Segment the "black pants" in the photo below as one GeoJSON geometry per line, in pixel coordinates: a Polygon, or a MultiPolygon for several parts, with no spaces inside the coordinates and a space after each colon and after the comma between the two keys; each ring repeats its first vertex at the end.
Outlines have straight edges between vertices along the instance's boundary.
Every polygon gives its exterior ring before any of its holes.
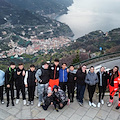
{"type": "Polygon", "coordinates": [[[27,99],[25,97],[25,85],[17,85],[16,87],[16,91],[17,99],[19,99],[19,96],[21,90],[23,100],[27,99]]]}
{"type": "Polygon", "coordinates": [[[68,93],[68,98],[71,100],[73,100],[74,96],[74,91],[75,85],[74,81],[73,83],[71,82],[72,83],[67,83],[68,93]]]}
{"type": "Polygon", "coordinates": [[[6,88],[7,100],[8,104],[10,99],[9,98],[9,94],[11,91],[11,99],[13,102],[14,98],[14,89],[12,85],[10,88],[6,88]]]}
{"type": "Polygon", "coordinates": [[[92,99],[95,91],[96,85],[91,85],[93,86],[88,85],[88,89],[89,97],[89,101],[92,103],[93,102],[92,99]]]}
{"type": "Polygon", "coordinates": [[[28,86],[28,101],[33,101],[34,99],[35,87],[36,86],[28,86]]]}
{"type": "Polygon", "coordinates": [[[2,102],[3,100],[3,87],[5,86],[0,86],[0,98],[2,102]]]}
{"type": "Polygon", "coordinates": [[[68,101],[65,101],[63,104],[62,102],[63,106],[61,108],[60,103],[61,102],[55,101],[53,101],[53,106],[54,104],[55,110],[57,108],[61,109],[66,105],[68,101]]]}
{"type": "Polygon", "coordinates": [[[59,82],[59,85],[61,89],[65,92],[66,91],[66,87],[67,83],[65,82],[59,82]]]}
{"type": "Polygon", "coordinates": [[[106,86],[99,86],[99,103],[101,101],[101,97],[103,100],[104,96],[106,90],[106,86]]]}

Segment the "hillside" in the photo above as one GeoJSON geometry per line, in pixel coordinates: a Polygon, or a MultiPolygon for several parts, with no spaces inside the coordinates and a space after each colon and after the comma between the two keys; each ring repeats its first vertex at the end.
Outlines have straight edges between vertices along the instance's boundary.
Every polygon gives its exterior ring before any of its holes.
{"type": "Polygon", "coordinates": [[[32,38],[37,39],[45,39],[57,37],[62,36],[68,37],[73,36],[73,34],[70,28],[66,25],[57,21],[31,12],[27,10],[17,8],[17,7],[9,3],[8,3],[4,0],[0,0],[0,43],[2,43],[4,44],[0,44],[0,52],[7,50],[8,50],[12,47],[10,41],[11,43],[11,40],[16,44],[21,47],[26,47],[33,44],[28,40],[32,38]]]}
{"type": "Polygon", "coordinates": [[[27,9],[27,10],[39,13],[43,15],[50,14],[54,14],[52,13],[58,14],[62,14],[67,12],[67,7],[71,5],[73,2],[73,0],[7,0],[8,2],[13,4],[18,7],[23,9],[27,9]]]}

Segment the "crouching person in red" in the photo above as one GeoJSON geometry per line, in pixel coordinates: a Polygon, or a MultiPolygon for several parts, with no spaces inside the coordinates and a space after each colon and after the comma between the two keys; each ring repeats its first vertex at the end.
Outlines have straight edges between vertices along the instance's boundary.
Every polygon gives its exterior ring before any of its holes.
{"type": "MultiPolygon", "coordinates": [[[[108,80],[109,78],[109,87],[110,95],[110,99],[108,103],[107,101],[107,105],[108,107],[112,106],[113,102],[113,99],[114,95],[117,91],[120,85],[120,77],[118,69],[119,71],[119,67],[118,66],[114,66],[114,68],[113,69],[109,71],[108,80]]],[[[119,102],[117,107],[115,108],[118,109],[120,108],[120,90],[119,92],[119,102]]]]}

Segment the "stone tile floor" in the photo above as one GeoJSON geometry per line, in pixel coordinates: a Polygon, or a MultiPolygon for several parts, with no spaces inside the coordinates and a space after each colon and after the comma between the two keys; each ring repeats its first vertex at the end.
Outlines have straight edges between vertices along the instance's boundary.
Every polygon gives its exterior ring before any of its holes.
{"type": "MultiPolygon", "coordinates": [[[[84,101],[84,105],[83,107],[79,106],[79,105],[75,98],[74,101],[74,102],[69,105],[66,105],[63,109],[58,112],[55,111],[53,106],[51,105],[46,112],[41,107],[37,108],[38,100],[39,99],[35,98],[34,105],[32,106],[23,106],[22,99],[20,99],[20,103],[19,104],[14,106],[14,108],[10,103],[10,105],[7,109],[6,104],[2,105],[0,103],[0,120],[7,120],[24,119],[36,119],[45,118],[45,120],[120,120],[120,110],[116,110],[115,107],[117,106],[118,100],[118,96],[115,96],[114,98],[114,102],[112,106],[108,108],[106,103],[109,99],[109,96],[105,96],[104,101],[105,99],[105,104],[100,107],[101,108],[95,107],[97,108],[91,107],[88,105],[88,101],[86,98],[84,101]]],[[[94,100],[97,105],[98,96],[96,95],[95,94],[94,99],[94,100]]]]}

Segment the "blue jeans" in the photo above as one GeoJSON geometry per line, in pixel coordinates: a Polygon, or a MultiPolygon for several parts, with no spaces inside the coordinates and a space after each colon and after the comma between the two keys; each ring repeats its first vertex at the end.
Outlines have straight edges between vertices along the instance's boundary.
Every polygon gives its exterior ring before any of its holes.
{"type": "Polygon", "coordinates": [[[84,85],[77,84],[77,90],[78,94],[77,92],[78,97],[78,101],[82,103],[83,103],[83,101],[85,89],[86,86],[84,85]]]}

